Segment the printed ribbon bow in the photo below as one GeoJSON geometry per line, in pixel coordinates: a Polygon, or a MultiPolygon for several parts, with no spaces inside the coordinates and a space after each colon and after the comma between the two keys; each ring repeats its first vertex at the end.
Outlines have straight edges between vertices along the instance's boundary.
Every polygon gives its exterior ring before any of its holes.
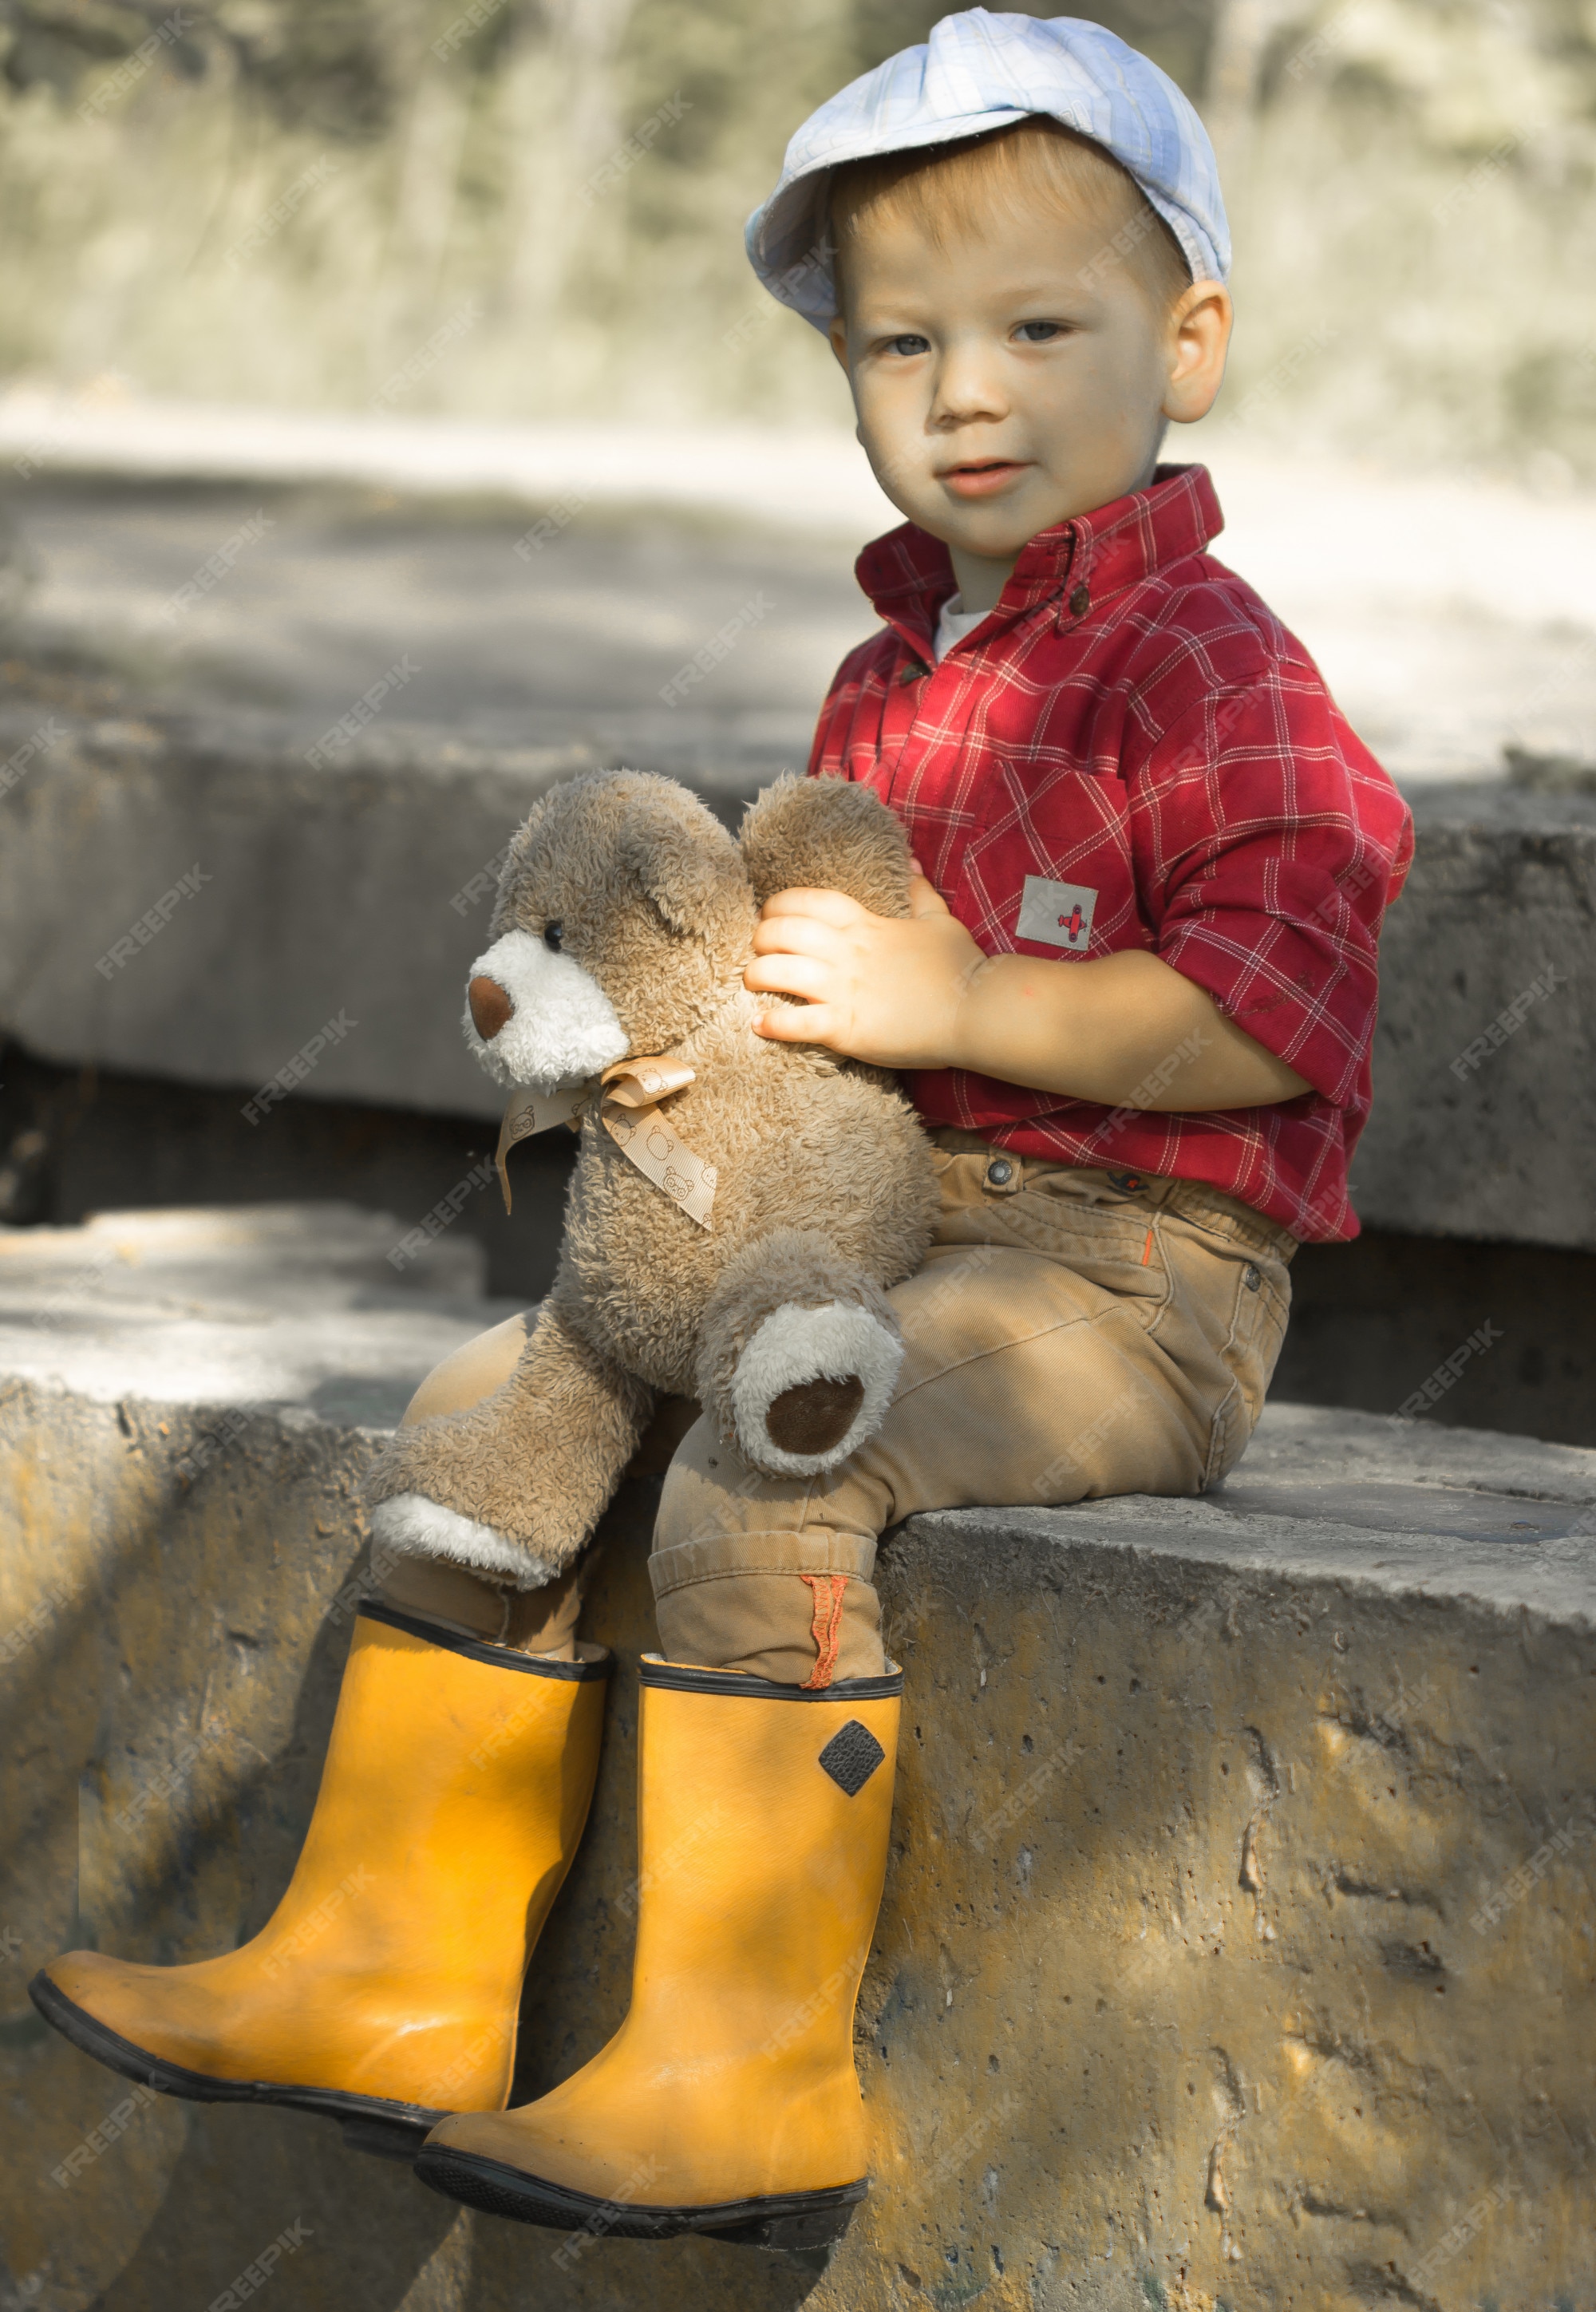
{"type": "Polygon", "coordinates": [[[504,1112],[495,1160],[507,1214],[513,1208],[505,1159],[515,1143],[563,1123],[577,1129],[596,1095],[599,1120],[630,1161],[699,1225],[707,1229],[718,1178],[716,1169],[686,1143],[657,1105],[695,1081],[695,1071],[684,1063],[658,1056],[618,1061],[585,1083],[548,1095],[525,1087],[513,1094],[504,1112]]]}

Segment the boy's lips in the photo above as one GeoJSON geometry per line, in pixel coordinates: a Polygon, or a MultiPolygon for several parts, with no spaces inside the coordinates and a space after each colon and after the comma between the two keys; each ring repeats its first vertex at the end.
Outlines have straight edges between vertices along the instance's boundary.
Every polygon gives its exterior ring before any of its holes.
{"type": "Polygon", "coordinates": [[[970,461],[944,470],[940,477],[951,493],[961,497],[977,497],[992,495],[1000,490],[1025,468],[1025,461],[1008,460],[986,460],[970,461]]]}

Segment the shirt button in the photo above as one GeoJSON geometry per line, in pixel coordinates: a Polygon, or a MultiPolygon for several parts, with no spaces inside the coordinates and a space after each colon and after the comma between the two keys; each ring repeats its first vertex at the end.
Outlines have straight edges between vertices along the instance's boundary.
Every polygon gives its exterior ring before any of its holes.
{"type": "Polygon", "coordinates": [[[920,679],[927,670],[922,662],[916,661],[911,661],[901,669],[898,679],[900,685],[906,685],[920,679]]]}
{"type": "Polygon", "coordinates": [[[1091,606],[1091,598],[1088,587],[1081,583],[1073,590],[1068,599],[1068,608],[1072,615],[1078,617],[1085,616],[1091,606]]]}
{"type": "Polygon", "coordinates": [[[1000,1156],[990,1162],[987,1170],[987,1178],[989,1185],[999,1187],[1005,1187],[1013,1177],[1014,1167],[1012,1161],[1000,1156]]]}

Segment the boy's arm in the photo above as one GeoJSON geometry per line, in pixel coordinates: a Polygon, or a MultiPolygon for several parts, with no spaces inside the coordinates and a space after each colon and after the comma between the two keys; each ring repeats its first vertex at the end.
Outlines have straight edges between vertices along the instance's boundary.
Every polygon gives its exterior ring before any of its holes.
{"type": "Polygon", "coordinates": [[[1148,952],[1127,950],[1093,961],[1053,961],[1014,954],[987,957],[925,879],[916,879],[908,921],[879,918],[837,892],[794,889],[769,901],[757,926],[746,984],[753,992],[804,997],[805,1011],[774,1010],[759,1026],[773,1039],[816,1043],[873,1064],[906,1069],[963,1068],[1007,1082],[1102,1104],[1164,1111],[1197,1111],[1260,1106],[1292,1099],[1311,1089],[1306,1081],[1230,1020],[1201,986],[1148,952]]]}

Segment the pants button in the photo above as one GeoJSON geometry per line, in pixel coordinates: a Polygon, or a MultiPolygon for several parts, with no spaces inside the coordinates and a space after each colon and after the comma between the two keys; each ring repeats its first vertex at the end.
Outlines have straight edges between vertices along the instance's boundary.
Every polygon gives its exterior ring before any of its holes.
{"type": "Polygon", "coordinates": [[[1006,1187],[1013,1177],[1015,1168],[1010,1160],[1000,1157],[993,1160],[987,1169],[987,1180],[989,1185],[997,1187],[1006,1187]]]}
{"type": "Polygon", "coordinates": [[[1259,1290],[1261,1283],[1260,1272],[1257,1266],[1250,1264],[1246,1269],[1244,1280],[1246,1287],[1250,1292],[1256,1292],[1259,1290]]]}

